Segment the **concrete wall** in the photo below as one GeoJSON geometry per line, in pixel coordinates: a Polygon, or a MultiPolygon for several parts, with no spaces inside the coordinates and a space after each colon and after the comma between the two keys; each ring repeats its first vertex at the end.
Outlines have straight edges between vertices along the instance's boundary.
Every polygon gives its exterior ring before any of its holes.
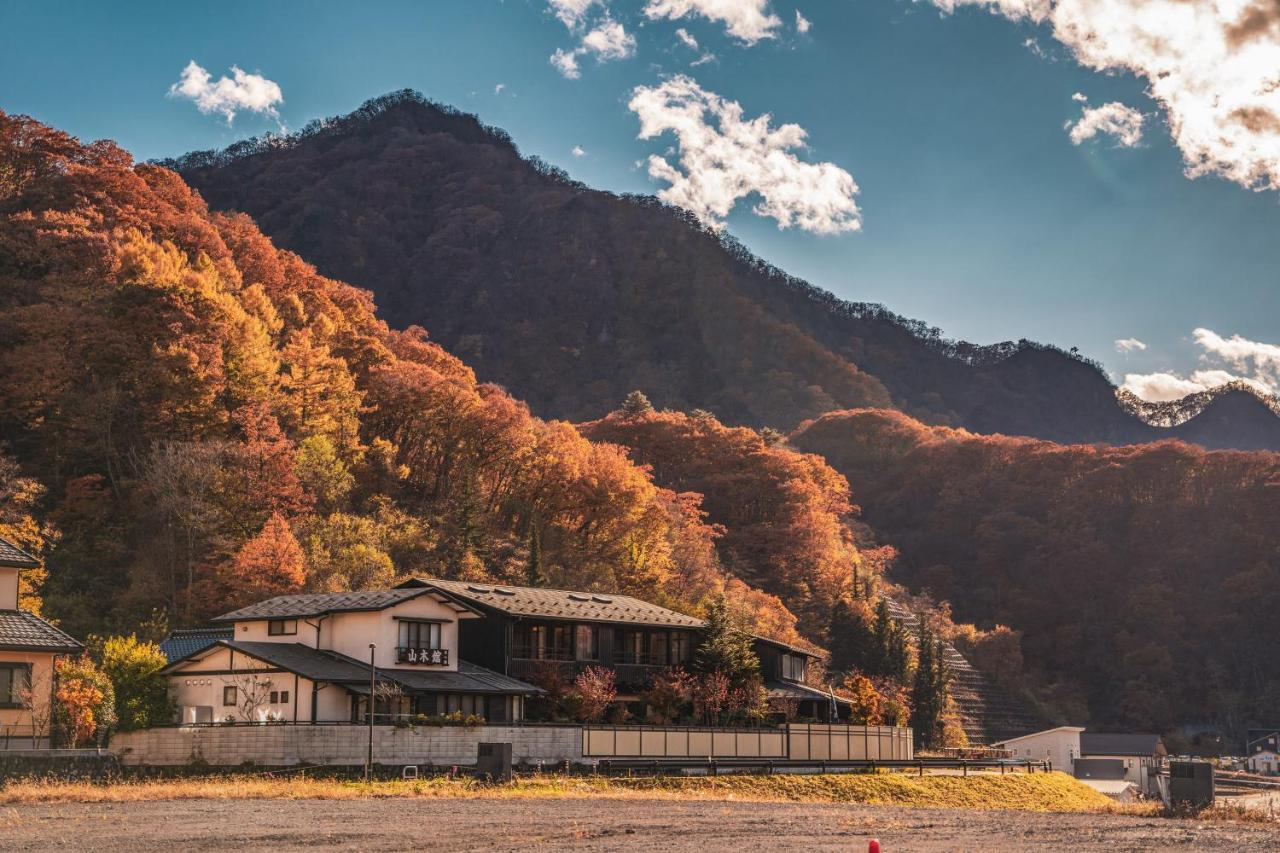
{"type": "MultiPolygon", "coordinates": [[[[113,735],[110,748],[126,766],[147,765],[151,766],[182,765],[201,761],[211,766],[230,767],[250,762],[263,766],[285,766],[303,764],[359,766],[365,762],[369,729],[359,726],[264,725],[161,728],[113,735]]],[[[511,742],[516,763],[558,763],[566,760],[576,763],[582,761],[582,736],[580,727],[512,726],[398,728],[389,726],[375,726],[375,763],[387,765],[474,765],[479,742],[511,742]]]]}

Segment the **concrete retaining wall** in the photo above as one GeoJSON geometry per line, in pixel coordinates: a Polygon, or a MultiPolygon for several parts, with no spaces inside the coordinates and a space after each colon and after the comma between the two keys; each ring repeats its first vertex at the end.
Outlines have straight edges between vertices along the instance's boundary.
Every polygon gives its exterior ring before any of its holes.
{"type": "MultiPolygon", "coordinates": [[[[113,735],[110,748],[126,766],[170,766],[202,763],[219,768],[251,763],[261,766],[320,765],[360,766],[366,761],[368,729],[362,726],[267,725],[160,728],[113,735]]],[[[374,763],[386,765],[474,765],[479,742],[512,742],[515,763],[582,762],[582,739],[580,727],[534,726],[432,727],[397,728],[390,726],[374,726],[374,763]]]]}

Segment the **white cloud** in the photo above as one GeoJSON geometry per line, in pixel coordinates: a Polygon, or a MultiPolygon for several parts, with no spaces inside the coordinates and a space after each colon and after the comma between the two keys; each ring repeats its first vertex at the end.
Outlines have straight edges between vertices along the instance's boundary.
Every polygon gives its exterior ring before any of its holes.
{"type": "Polygon", "coordinates": [[[1077,146],[1101,133],[1112,136],[1120,147],[1135,147],[1141,143],[1145,117],[1141,112],[1118,102],[1110,102],[1097,107],[1084,107],[1081,116],[1074,124],[1069,121],[1065,125],[1072,143],[1077,146]]]}
{"type": "Polygon", "coordinates": [[[795,13],[796,25],[797,32],[802,35],[806,33],[810,30],[812,25],[810,21],[803,16],[798,8],[795,13]]]}
{"type": "Polygon", "coordinates": [[[724,24],[728,33],[748,45],[776,36],[776,31],[782,24],[782,20],[769,10],[769,0],[649,0],[643,12],[651,20],[666,19],[675,20],[693,16],[701,16],[711,21],[724,24]]]}
{"type": "Polygon", "coordinates": [[[553,53],[549,60],[552,65],[558,69],[563,76],[569,79],[578,79],[581,75],[578,58],[592,54],[597,62],[601,63],[612,60],[625,59],[634,55],[636,51],[636,40],[621,24],[606,15],[595,24],[595,26],[583,35],[578,47],[572,50],[558,49],[553,53]]]}
{"type": "Polygon", "coordinates": [[[656,154],[648,158],[649,176],[671,184],[658,195],[669,202],[690,210],[710,226],[719,228],[738,200],[754,193],[761,197],[753,212],[776,219],[780,228],[798,227],[815,233],[828,234],[859,230],[861,223],[856,198],[858,188],[851,174],[832,163],[804,163],[791,150],[805,148],[806,130],[792,123],[773,128],[768,113],[745,121],[742,106],[701,88],[693,79],[680,74],[655,87],[636,87],[628,106],[641,121],[639,137],[647,140],[671,131],[678,140],[679,158],[677,166],[656,154]]]}
{"type": "Polygon", "coordinates": [[[1070,49],[1079,64],[1103,72],[1127,71],[1147,81],[1147,93],[1164,107],[1171,136],[1181,152],[1187,177],[1217,175],[1255,190],[1280,189],[1280,4],[1275,0],[931,0],[948,13],[963,5],[982,6],[1010,18],[1050,24],[1055,38],[1070,49]]]}
{"type": "Polygon", "coordinates": [[[678,28],[675,33],[678,39],[686,46],[693,50],[698,50],[699,45],[696,39],[683,28],[678,28]]]}
{"type": "Polygon", "coordinates": [[[571,153],[575,158],[579,158],[585,156],[587,152],[580,145],[576,145],[571,149],[571,153]]]}
{"type": "Polygon", "coordinates": [[[1130,338],[1126,339],[1117,339],[1114,343],[1117,352],[1124,353],[1128,353],[1136,350],[1141,351],[1147,349],[1147,345],[1143,342],[1135,338],[1130,338]]]}
{"type": "Polygon", "coordinates": [[[1088,100],[1087,96],[1079,92],[1076,92],[1071,96],[1073,101],[1081,103],[1086,103],[1088,100]]]}
{"type": "Polygon", "coordinates": [[[201,113],[208,114],[214,113],[222,115],[230,125],[238,111],[246,110],[267,115],[279,121],[279,116],[275,107],[283,102],[282,91],[278,84],[258,74],[250,74],[235,66],[231,67],[232,77],[223,76],[214,82],[209,72],[192,60],[182,71],[179,81],[171,86],[168,92],[168,96],[187,98],[194,102],[201,113]]]}
{"type": "Polygon", "coordinates": [[[582,25],[591,7],[596,4],[598,0],[547,0],[548,7],[563,24],[571,29],[576,29],[582,25]]]}
{"type": "Polygon", "coordinates": [[[690,63],[690,67],[697,67],[716,60],[716,56],[708,51],[696,60],[690,63]]]}
{"type": "Polygon", "coordinates": [[[582,41],[582,48],[596,55],[598,62],[614,59],[624,59],[634,55],[636,48],[636,39],[628,33],[622,25],[610,19],[606,19],[585,35],[582,41]]]}
{"type": "Polygon", "coordinates": [[[1204,366],[1185,377],[1173,372],[1126,375],[1123,387],[1143,399],[1155,402],[1175,400],[1187,395],[1216,388],[1231,382],[1244,382],[1263,395],[1280,395],[1280,345],[1252,341],[1237,335],[1226,338],[1204,327],[1193,330],[1193,340],[1203,351],[1199,359],[1204,366]]]}
{"type": "Polygon", "coordinates": [[[566,51],[562,49],[556,49],[549,59],[550,63],[567,79],[578,79],[581,75],[577,59],[579,51],[566,51]]]}
{"type": "Polygon", "coordinates": [[[506,87],[506,83],[497,83],[494,88],[494,94],[499,96],[506,87]]]}

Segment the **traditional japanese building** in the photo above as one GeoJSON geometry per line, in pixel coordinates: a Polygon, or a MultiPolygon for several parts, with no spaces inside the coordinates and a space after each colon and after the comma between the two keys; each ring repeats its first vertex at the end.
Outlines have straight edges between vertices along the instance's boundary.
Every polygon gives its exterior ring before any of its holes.
{"type": "Polygon", "coordinates": [[[22,570],[39,568],[40,562],[7,540],[0,539],[0,735],[11,741],[15,738],[30,738],[33,746],[48,746],[55,685],[55,662],[60,656],[77,655],[83,651],[83,645],[42,618],[19,608],[19,578],[22,570]]]}
{"type": "Polygon", "coordinates": [[[335,722],[366,720],[372,694],[375,714],[389,721],[419,714],[432,715],[458,712],[495,722],[520,721],[525,697],[541,692],[529,684],[460,659],[460,626],[484,618],[478,609],[439,587],[424,584],[410,588],[329,594],[279,596],[223,615],[213,621],[232,630],[230,636],[172,636],[166,641],[173,649],[188,641],[193,650],[171,662],[167,670],[182,722],[335,722]]]}

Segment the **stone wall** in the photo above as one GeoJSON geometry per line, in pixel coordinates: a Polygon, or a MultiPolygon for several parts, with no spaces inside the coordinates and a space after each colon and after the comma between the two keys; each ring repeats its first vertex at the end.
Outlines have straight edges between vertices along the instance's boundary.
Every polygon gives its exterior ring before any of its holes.
{"type": "MultiPolygon", "coordinates": [[[[109,747],[125,766],[171,766],[193,764],[225,768],[250,763],[260,766],[318,765],[361,766],[367,758],[368,728],[354,725],[267,725],[259,726],[194,726],[156,729],[114,734],[109,747]]],[[[479,742],[512,742],[514,761],[519,764],[582,762],[582,735],[580,727],[552,726],[412,727],[374,726],[374,763],[386,765],[474,765],[479,742]]]]}

